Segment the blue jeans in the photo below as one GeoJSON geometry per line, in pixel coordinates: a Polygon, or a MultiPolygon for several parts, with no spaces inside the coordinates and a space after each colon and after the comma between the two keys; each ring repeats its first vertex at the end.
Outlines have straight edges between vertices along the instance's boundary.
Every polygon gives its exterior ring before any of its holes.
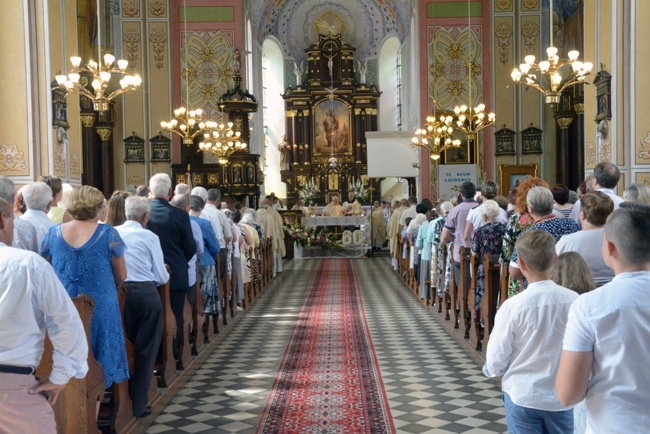
{"type": "Polygon", "coordinates": [[[573,410],[555,411],[549,411],[533,409],[519,406],[513,403],[508,394],[504,392],[503,399],[505,408],[507,428],[509,434],[531,434],[536,433],[551,434],[560,433],[572,434],[574,429],[573,410]]]}

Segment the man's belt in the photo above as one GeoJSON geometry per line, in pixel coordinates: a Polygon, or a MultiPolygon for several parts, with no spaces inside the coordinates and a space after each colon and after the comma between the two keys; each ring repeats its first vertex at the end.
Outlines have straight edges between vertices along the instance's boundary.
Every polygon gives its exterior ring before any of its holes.
{"type": "Polygon", "coordinates": [[[20,374],[25,375],[32,375],[35,371],[34,367],[20,366],[4,365],[0,365],[0,373],[20,374]]]}

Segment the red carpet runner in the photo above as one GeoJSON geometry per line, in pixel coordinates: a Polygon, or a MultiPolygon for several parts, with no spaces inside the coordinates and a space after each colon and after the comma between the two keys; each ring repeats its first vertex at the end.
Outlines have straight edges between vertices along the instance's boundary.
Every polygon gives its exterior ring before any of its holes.
{"type": "Polygon", "coordinates": [[[343,434],[364,433],[382,434],[395,432],[378,366],[364,314],[356,271],[351,260],[321,260],[310,286],[258,428],[258,433],[339,433],[343,434]]]}

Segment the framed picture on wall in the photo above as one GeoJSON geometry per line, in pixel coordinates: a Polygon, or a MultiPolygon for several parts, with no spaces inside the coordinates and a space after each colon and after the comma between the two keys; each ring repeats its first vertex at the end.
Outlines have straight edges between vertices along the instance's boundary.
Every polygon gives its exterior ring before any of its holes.
{"type": "Polygon", "coordinates": [[[527,176],[537,177],[538,173],[538,165],[536,164],[515,165],[501,164],[499,167],[499,174],[500,194],[507,197],[509,193],[521,180],[527,176]]]}
{"type": "Polygon", "coordinates": [[[351,111],[349,106],[343,101],[336,99],[332,100],[324,99],[314,107],[314,155],[328,155],[332,153],[350,155],[352,154],[352,148],[351,111]]]}
{"type": "Polygon", "coordinates": [[[456,147],[452,147],[443,152],[442,159],[444,164],[467,164],[471,163],[471,158],[470,151],[469,142],[466,138],[462,138],[460,146],[456,147]]]}

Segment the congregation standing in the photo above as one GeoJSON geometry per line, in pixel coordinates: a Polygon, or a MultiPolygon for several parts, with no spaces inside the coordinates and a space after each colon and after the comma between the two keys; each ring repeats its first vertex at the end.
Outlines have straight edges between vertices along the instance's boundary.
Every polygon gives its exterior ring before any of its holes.
{"type": "MultiPolygon", "coordinates": [[[[497,195],[497,184],[487,180],[479,191],[471,181],[461,184],[459,197],[437,204],[412,197],[391,203],[374,203],[370,213],[372,246],[380,251],[388,241],[392,267],[406,259],[419,284],[419,296],[424,305],[441,301],[453,273],[456,287],[461,284],[461,247],[480,259],[491,256],[509,271],[507,298],[501,301],[487,347],[484,374],[490,377],[501,377],[508,432],[633,432],[650,425],[647,341],[650,335],[650,187],[633,183],[620,198],[614,193],[621,175],[614,164],[600,163],[575,194],[559,183],[552,188],[542,179],[533,177],[519,181],[507,198],[497,195]],[[445,263],[443,249],[450,251],[445,263]]],[[[0,426],[15,432],[34,432],[55,426],[49,408],[70,379],[85,377],[89,350],[104,370],[105,387],[128,381],[134,417],[148,415],[147,394],[161,340],[163,307],[156,288],[169,282],[171,307],[178,327],[172,350],[178,362],[184,306],[194,308],[197,283],[204,303],[197,307],[205,328],[212,316],[216,333],[218,316],[226,326],[226,305],[240,309],[244,302],[243,284],[259,278],[251,272],[263,260],[252,253],[265,238],[272,238],[272,275],[282,272],[282,258],[286,255],[281,201],[272,194],[263,199],[258,210],[223,203],[220,190],[178,184],[174,190],[169,175],[157,174],[133,195],[117,190],[107,202],[99,190],[86,186],[71,189],[54,176],[43,177],[17,191],[11,179],[0,175],[0,316],[3,325],[0,337],[0,378],[4,384],[20,384],[22,388],[0,403],[0,426]],[[96,303],[87,346],[81,321],[70,297],[88,294],[96,303]],[[40,361],[46,332],[54,347],[54,366],[49,378],[37,379],[33,374],[40,361]],[[135,345],[135,365],[129,372],[124,335],[135,345]],[[122,323],[116,288],[127,288],[122,323]],[[222,283],[227,276],[239,282],[232,295],[225,292],[222,283]],[[21,413],[13,411],[16,401],[27,402],[21,413]]],[[[482,332],[481,304],[485,289],[483,261],[479,261],[474,304],[468,313],[478,333],[482,332]]],[[[323,215],[342,215],[361,206],[352,193],[342,206],[334,196],[323,215]]],[[[293,208],[305,212],[304,203],[293,208]]]]}
{"type": "MultiPolygon", "coordinates": [[[[509,273],[507,298],[500,300],[486,352],[485,375],[500,378],[509,433],[591,433],[640,432],[650,425],[650,394],[647,343],[650,333],[650,187],[634,183],[619,197],[614,193],[621,175],[617,166],[605,162],[598,164],[576,194],[560,183],[552,188],[543,179],[532,177],[518,181],[508,198],[496,195],[496,184],[487,180],[478,195],[474,183],[463,182],[455,204],[444,202],[437,205],[433,219],[426,207],[402,202],[395,206],[388,227],[392,263],[397,271],[397,260],[405,261],[418,278],[422,303],[442,303],[442,294],[448,291],[452,266],[456,288],[464,281],[467,287],[457,289],[468,294],[470,278],[461,279],[460,247],[467,247],[479,260],[475,290],[476,306],[469,306],[478,335],[483,328],[480,310],[485,285],[482,259],[487,256],[502,263],[509,273]],[[410,232],[419,225],[417,240],[408,250],[410,232]],[[445,246],[449,249],[448,262],[443,264],[441,252],[445,246]],[[420,258],[418,271],[418,260],[407,257],[407,253],[420,258]],[[400,236],[405,249],[399,252],[400,236]]],[[[459,305],[441,307],[456,310],[460,314],[459,305]]]]}
{"type": "Polygon", "coordinates": [[[226,326],[225,303],[233,303],[240,309],[244,299],[243,284],[261,276],[251,274],[251,260],[259,267],[263,258],[252,253],[266,237],[273,236],[273,274],[281,272],[282,258],[285,254],[282,219],[276,210],[280,205],[274,196],[265,197],[259,210],[243,209],[239,203],[233,212],[222,202],[220,190],[178,184],[174,190],[168,174],[155,174],[147,186],[139,186],[135,195],[122,191],[115,191],[107,201],[99,190],[89,186],[72,188],[53,176],[42,177],[16,191],[11,178],[0,176],[0,308],[2,327],[0,331],[0,378],[2,385],[20,384],[19,388],[0,401],[0,428],[15,432],[55,432],[51,406],[70,378],[83,378],[88,371],[88,351],[103,368],[104,388],[127,381],[134,417],[143,417],[150,413],[148,394],[161,341],[164,308],[157,288],[169,282],[171,309],[175,318],[177,333],[172,343],[178,368],[182,369],[179,351],[184,306],[195,304],[195,285],[199,283],[204,305],[197,307],[205,329],[213,316],[214,333],[218,333],[217,318],[221,315],[226,326]],[[71,299],[83,294],[90,295],[95,305],[91,323],[88,348],[80,317],[71,299]],[[54,347],[53,369],[49,378],[38,380],[33,373],[40,362],[46,332],[54,347]],[[225,294],[223,288],[226,275],[235,278],[240,284],[233,295],[225,294]],[[135,353],[134,365],[130,373],[126,352],[125,335],[133,345],[135,353]],[[122,321],[117,292],[118,286],[126,289],[122,321]],[[18,402],[26,403],[16,411],[18,402]]]}

